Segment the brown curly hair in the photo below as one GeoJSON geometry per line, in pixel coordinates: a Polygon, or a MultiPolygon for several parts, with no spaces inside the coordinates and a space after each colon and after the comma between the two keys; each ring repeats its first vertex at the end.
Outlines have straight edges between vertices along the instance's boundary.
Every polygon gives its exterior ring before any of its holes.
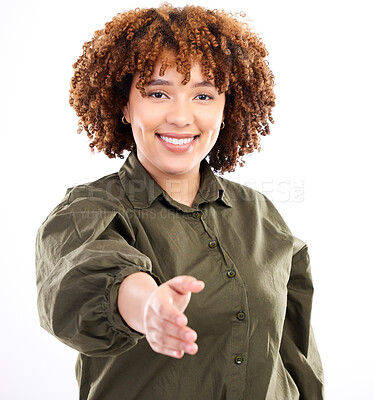
{"type": "MultiPolygon", "coordinates": [[[[130,126],[121,123],[123,105],[127,103],[133,75],[139,73],[138,89],[145,95],[145,88],[151,78],[155,64],[167,50],[172,50],[176,56],[175,61],[176,70],[184,76],[183,84],[189,82],[191,65],[196,61],[200,62],[203,74],[208,80],[213,80],[218,92],[226,94],[225,114],[225,127],[221,130],[216,143],[208,155],[208,162],[214,170],[219,172],[234,171],[237,164],[243,165],[242,156],[260,149],[260,136],[270,134],[269,122],[273,123],[272,108],[275,104],[274,77],[265,58],[269,54],[260,38],[247,25],[244,13],[234,14],[219,10],[210,10],[197,6],[173,7],[165,2],[160,7],[137,9],[117,14],[103,29],[95,32],[92,40],[84,44],[83,53],[73,65],[74,73],[71,82],[69,102],[79,116],[78,133],[85,131],[91,140],[91,150],[103,151],[109,158],[122,157],[123,150],[132,150],[135,145],[130,126]]],[[[168,65],[166,60],[162,60],[160,76],[168,65]]]]}

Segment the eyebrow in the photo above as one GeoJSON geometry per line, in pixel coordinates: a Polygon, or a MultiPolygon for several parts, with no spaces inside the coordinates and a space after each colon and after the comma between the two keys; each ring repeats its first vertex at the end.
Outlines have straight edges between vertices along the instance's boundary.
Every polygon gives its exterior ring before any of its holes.
{"type": "MultiPolygon", "coordinates": [[[[162,79],[154,79],[149,82],[147,86],[173,86],[173,83],[169,81],[162,79]]],[[[201,81],[203,82],[194,83],[192,86],[193,88],[198,87],[215,87],[214,84],[208,81],[201,81]]]]}

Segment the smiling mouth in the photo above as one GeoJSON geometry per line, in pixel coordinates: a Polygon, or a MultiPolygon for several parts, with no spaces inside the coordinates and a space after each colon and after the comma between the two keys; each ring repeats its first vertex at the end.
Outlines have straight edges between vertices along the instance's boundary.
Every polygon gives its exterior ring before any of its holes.
{"type": "Polygon", "coordinates": [[[170,137],[161,135],[159,134],[155,134],[164,141],[171,144],[175,145],[179,145],[179,146],[183,145],[188,144],[195,140],[200,136],[198,135],[193,137],[177,139],[177,138],[170,137]]]}

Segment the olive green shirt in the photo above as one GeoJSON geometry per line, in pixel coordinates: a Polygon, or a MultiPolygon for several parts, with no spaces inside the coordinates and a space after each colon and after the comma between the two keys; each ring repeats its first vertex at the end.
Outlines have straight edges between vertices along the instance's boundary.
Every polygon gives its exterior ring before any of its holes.
{"type": "Polygon", "coordinates": [[[177,203],[154,181],[132,152],[118,173],[111,174],[94,182],[70,188],[61,203],[51,212],[38,231],[36,249],[38,304],[41,326],[79,352],[76,368],[81,400],[130,400],[134,399],[171,400],[209,399],[216,400],[260,400],[323,399],[323,376],[321,363],[310,324],[313,290],[307,245],[293,235],[271,202],[257,191],[214,175],[205,159],[201,164],[201,184],[192,207],[177,203]],[[191,275],[205,282],[205,290],[192,296],[186,312],[190,327],[197,331],[199,351],[196,355],[175,359],[153,352],[144,336],[133,330],[122,320],[117,308],[117,294],[120,283],[127,275],[143,270],[151,274],[159,284],[179,275],[191,275]]]}

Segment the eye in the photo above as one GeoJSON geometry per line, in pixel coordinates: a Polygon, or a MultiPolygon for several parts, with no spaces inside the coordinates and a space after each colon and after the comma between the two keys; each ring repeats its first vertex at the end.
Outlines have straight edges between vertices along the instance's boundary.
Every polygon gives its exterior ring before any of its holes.
{"type": "Polygon", "coordinates": [[[166,96],[163,92],[157,91],[149,93],[148,92],[147,96],[153,98],[158,99],[162,99],[164,95],[166,98],[166,96]]]}
{"type": "Polygon", "coordinates": [[[204,94],[200,94],[195,97],[199,99],[198,100],[206,101],[211,100],[214,98],[210,95],[206,94],[202,93],[204,94]]]}

